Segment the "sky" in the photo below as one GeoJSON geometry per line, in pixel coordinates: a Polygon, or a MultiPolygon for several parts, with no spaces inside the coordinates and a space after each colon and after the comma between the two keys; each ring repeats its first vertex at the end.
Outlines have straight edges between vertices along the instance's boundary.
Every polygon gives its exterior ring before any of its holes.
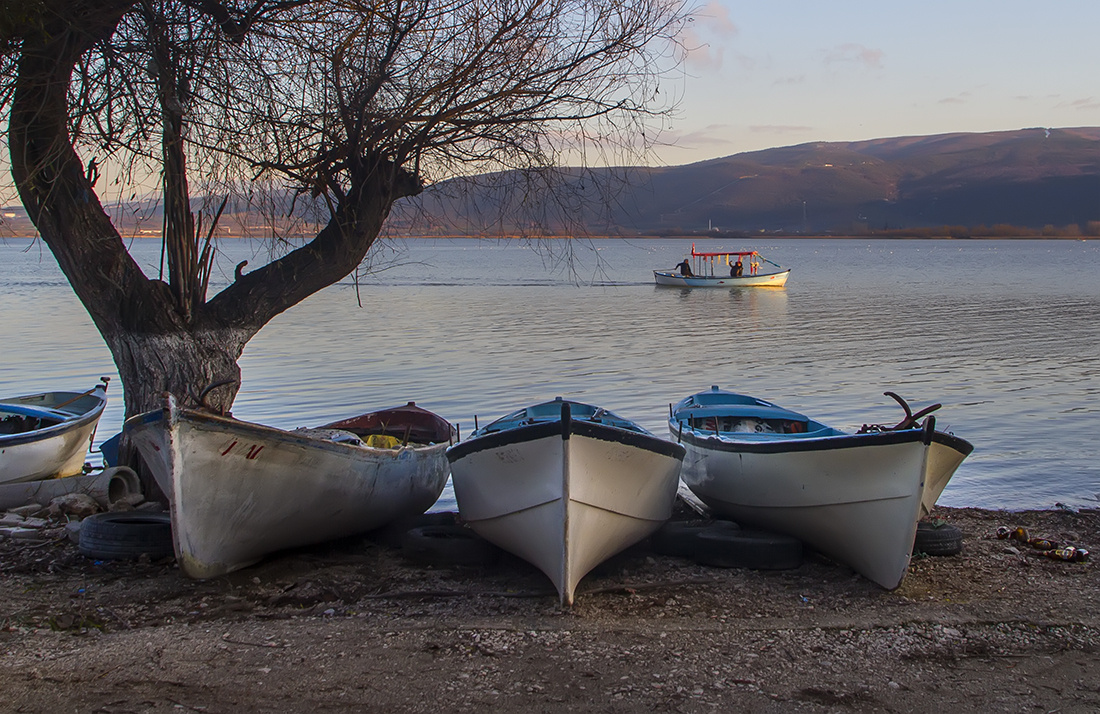
{"type": "Polygon", "coordinates": [[[700,0],[685,40],[689,50],[687,62],[667,90],[679,93],[679,113],[664,129],[652,164],[677,165],[744,152],[816,141],[854,141],[884,137],[1010,130],[1034,127],[1100,126],[1100,0],[1057,0],[1050,2],[1007,0],[700,0]]]}

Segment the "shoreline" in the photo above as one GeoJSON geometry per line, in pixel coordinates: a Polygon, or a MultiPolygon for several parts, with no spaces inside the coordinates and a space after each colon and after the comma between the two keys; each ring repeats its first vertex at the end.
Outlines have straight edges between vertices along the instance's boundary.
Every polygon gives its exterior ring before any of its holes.
{"type": "Polygon", "coordinates": [[[187,581],[172,562],[90,561],[65,541],[23,551],[11,541],[1,541],[0,675],[8,685],[2,700],[16,712],[47,712],[78,703],[81,710],[120,711],[468,711],[474,708],[556,711],[936,711],[948,706],[962,709],[1093,711],[1100,707],[1100,594],[1100,576],[1093,563],[1057,562],[996,536],[998,526],[1024,526],[1034,534],[1071,541],[1100,553],[1100,510],[1010,511],[939,508],[933,514],[964,531],[963,553],[948,557],[915,557],[900,588],[890,592],[813,553],[795,570],[763,571],[713,568],[636,547],[612,558],[583,579],[573,609],[562,610],[546,577],[524,562],[506,555],[494,566],[475,568],[422,567],[408,562],[377,533],[278,555],[250,568],[208,581],[187,581]]]}

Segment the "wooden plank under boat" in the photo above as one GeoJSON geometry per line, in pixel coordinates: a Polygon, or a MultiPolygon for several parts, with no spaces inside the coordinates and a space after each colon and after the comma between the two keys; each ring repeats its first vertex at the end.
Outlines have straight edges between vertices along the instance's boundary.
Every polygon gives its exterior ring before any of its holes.
{"type": "Polygon", "coordinates": [[[684,449],[605,409],[561,398],[527,407],[485,426],[447,451],[459,513],[475,532],[500,547],[532,563],[551,579],[564,606],[572,605],[577,584],[594,566],[651,534],[671,516],[684,449]]]}
{"type": "Polygon", "coordinates": [[[0,401],[0,484],[66,477],[82,473],[86,456],[91,446],[95,431],[106,404],[107,378],[87,392],[56,391],[7,398],[0,401]]]}
{"type": "Polygon", "coordinates": [[[251,565],[270,553],[370,531],[402,517],[423,513],[437,500],[449,476],[445,451],[457,435],[447,421],[413,404],[345,420],[314,429],[286,431],[197,410],[181,408],[168,396],[163,408],[127,419],[124,430],[136,445],[170,503],[176,557],[183,572],[192,578],[211,578],[251,565]],[[376,435],[382,437],[380,446],[367,446],[362,440],[376,435]]]}
{"type": "Polygon", "coordinates": [[[784,287],[791,271],[765,258],[756,251],[697,251],[693,242],[690,256],[691,264],[687,258],[673,270],[653,270],[655,282],[658,286],[684,287],[784,287]],[[730,260],[737,260],[733,265],[741,265],[744,258],[751,262],[748,274],[732,270],[730,260]],[[772,266],[773,270],[758,271],[763,262],[772,266]]]}
{"type": "Polygon", "coordinates": [[[962,439],[936,431],[933,416],[913,428],[849,434],[763,400],[714,388],[683,399],[672,408],[668,424],[670,432],[687,450],[680,478],[714,512],[738,522],[791,535],[889,590],[898,587],[906,574],[927,484],[934,479],[945,483],[972,447],[962,439]]]}

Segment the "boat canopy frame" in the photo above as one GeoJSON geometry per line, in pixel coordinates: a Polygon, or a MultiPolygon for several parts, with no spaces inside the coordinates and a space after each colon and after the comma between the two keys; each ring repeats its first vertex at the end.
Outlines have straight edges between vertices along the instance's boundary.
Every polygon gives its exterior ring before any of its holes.
{"type": "Polygon", "coordinates": [[[734,256],[741,258],[756,258],[781,270],[782,266],[766,258],[757,251],[697,251],[694,241],[691,248],[692,270],[697,276],[714,276],[714,266],[718,259],[726,256],[726,264],[730,265],[729,257],[734,256]],[[706,270],[709,265],[709,274],[706,270]]]}

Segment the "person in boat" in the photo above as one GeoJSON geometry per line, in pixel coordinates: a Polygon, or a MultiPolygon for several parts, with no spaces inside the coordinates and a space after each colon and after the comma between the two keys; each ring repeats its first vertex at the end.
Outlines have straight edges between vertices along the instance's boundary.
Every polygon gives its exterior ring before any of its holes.
{"type": "Polygon", "coordinates": [[[743,266],[742,262],[740,258],[738,258],[734,265],[731,268],[731,277],[742,277],[743,273],[743,266]]]}
{"type": "Polygon", "coordinates": [[[687,260],[685,259],[675,267],[679,269],[681,275],[685,277],[693,277],[693,273],[689,264],[687,260]]]}

